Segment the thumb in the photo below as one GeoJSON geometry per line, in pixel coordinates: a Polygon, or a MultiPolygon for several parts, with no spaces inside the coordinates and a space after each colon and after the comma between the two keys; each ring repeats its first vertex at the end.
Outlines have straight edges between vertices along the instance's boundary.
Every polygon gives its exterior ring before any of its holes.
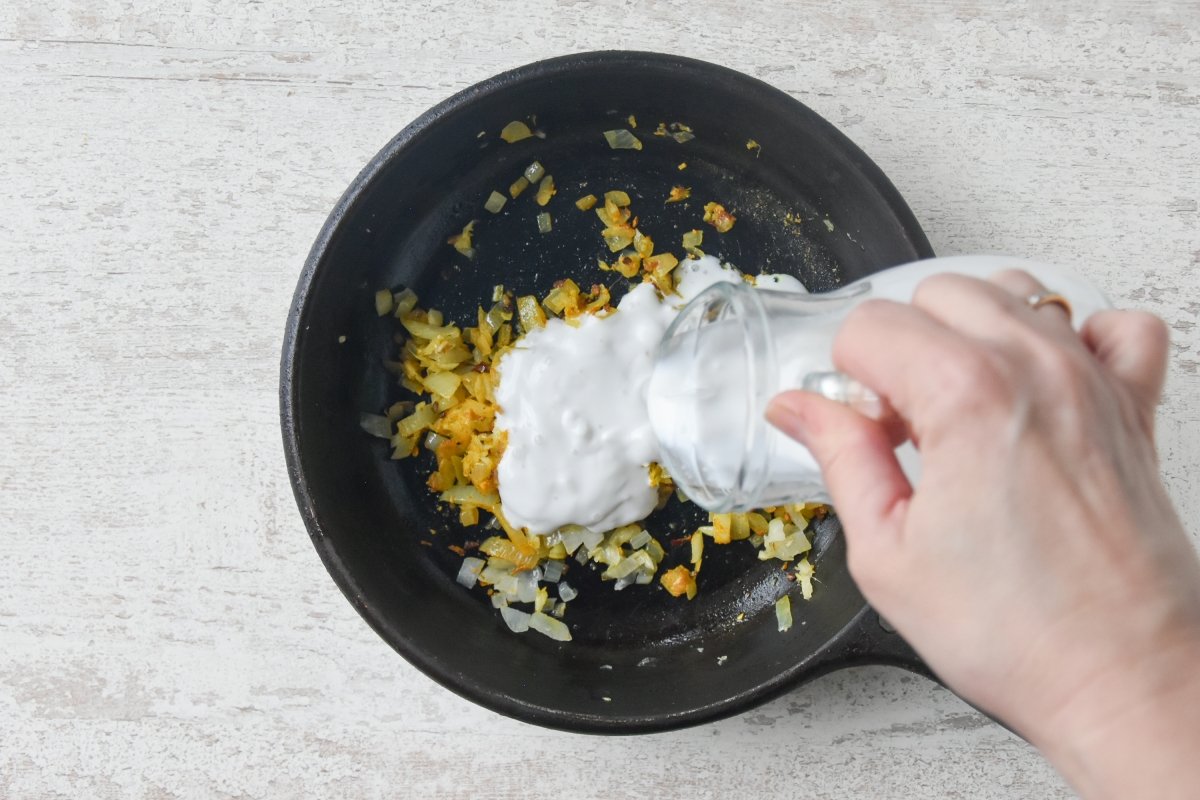
{"type": "Polygon", "coordinates": [[[788,391],[774,397],[766,410],[766,418],[774,426],[809,449],[821,468],[831,496],[851,541],[863,537],[898,537],[912,489],[895,456],[893,436],[886,427],[845,406],[813,393],[802,391],[788,391]]]}
{"type": "Polygon", "coordinates": [[[1106,310],[1096,313],[1087,319],[1081,330],[1082,340],[1102,364],[1130,390],[1148,431],[1153,431],[1154,413],[1160,399],[1167,367],[1168,334],[1165,324],[1157,317],[1144,311],[1106,310]]]}

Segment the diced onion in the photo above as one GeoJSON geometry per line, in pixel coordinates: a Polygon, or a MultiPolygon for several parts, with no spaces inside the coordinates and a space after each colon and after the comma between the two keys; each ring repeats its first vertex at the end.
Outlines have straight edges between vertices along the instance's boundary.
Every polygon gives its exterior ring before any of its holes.
{"type": "Polygon", "coordinates": [[[475,250],[472,244],[472,239],[473,231],[476,221],[471,219],[458,234],[452,236],[447,240],[454,248],[459,253],[469,258],[473,258],[475,254],[475,250]]]}
{"type": "Polygon", "coordinates": [[[536,552],[524,550],[507,537],[491,536],[480,545],[480,551],[492,557],[488,565],[504,569],[511,572],[517,569],[526,570],[532,570],[536,565],[538,560],[536,552]]]}
{"type": "Polygon", "coordinates": [[[504,605],[500,607],[501,615],[509,629],[516,633],[522,633],[528,630],[531,626],[531,614],[504,605]]]}
{"type": "Polygon", "coordinates": [[[689,600],[693,599],[697,592],[697,586],[694,574],[682,565],[680,565],[663,573],[660,577],[660,584],[675,598],[686,594],[689,600]]]}
{"type": "Polygon", "coordinates": [[[506,575],[511,575],[512,565],[503,563],[504,559],[494,558],[490,558],[481,572],[481,577],[484,582],[490,584],[494,584],[506,575]]]}
{"type": "Polygon", "coordinates": [[[387,417],[375,414],[365,413],[360,413],[359,418],[359,424],[361,429],[372,436],[384,439],[390,439],[392,436],[392,423],[387,417]]]}
{"type": "Polygon", "coordinates": [[[665,554],[664,550],[657,540],[652,538],[647,544],[645,548],[645,551],[656,565],[664,558],[665,554]]]}
{"type": "Polygon", "coordinates": [[[476,584],[479,576],[486,563],[481,559],[473,557],[469,557],[464,559],[456,578],[456,581],[467,588],[473,588],[476,584]]]}
{"type": "Polygon", "coordinates": [[[775,603],[775,609],[778,626],[778,631],[783,632],[789,630],[793,623],[790,599],[786,594],[775,603]]]}
{"type": "Polygon", "coordinates": [[[798,563],[795,570],[795,573],[802,589],[802,597],[806,600],[810,600],[813,594],[813,588],[812,579],[815,571],[813,566],[805,556],[798,563]]]}
{"type": "Polygon", "coordinates": [[[535,202],[540,206],[546,206],[550,200],[557,192],[552,174],[546,174],[539,182],[537,191],[535,197],[535,202]]]}
{"type": "Polygon", "coordinates": [[[703,220],[711,224],[721,233],[726,233],[733,227],[736,221],[736,217],[723,206],[715,202],[705,203],[703,220]]]}
{"type": "Polygon", "coordinates": [[[520,602],[535,602],[537,595],[538,589],[536,576],[531,572],[523,572],[516,576],[517,588],[516,595],[520,602]]]}
{"type": "Polygon", "coordinates": [[[526,123],[519,121],[512,121],[503,128],[500,133],[500,137],[507,143],[513,143],[530,137],[534,134],[526,123]]]}
{"type": "Polygon", "coordinates": [[[568,525],[560,530],[560,540],[568,553],[574,553],[584,541],[584,536],[587,531],[581,526],[568,525]]]}
{"type": "Polygon", "coordinates": [[[484,493],[472,485],[457,485],[443,492],[438,499],[444,502],[460,505],[475,505],[488,510],[494,509],[499,503],[499,496],[494,493],[484,493]]]}
{"type": "Polygon", "coordinates": [[[545,234],[550,232],[552,229],[552,221],[550,213],[546,212],[542,212],[537,215],[536,220],[539,233],[545,234]]]}
{"type": "Polygon", "coordinates": [[[665,202],[668,203],[675,203],[680,202],[690,197],[691,192],[690,188],[682,186],[674,186],[669,192],[668,197],[665,202]]]}
{"type": "Polygon", "coordinates": [[[545,564],[543,568],[542,580],[546,582],[553,583],[558,582],[563,573],[564,567],[564,562],[557,560],[548,560],[545,564]]]}
{"type": "Polygon", "coordinates": [[[729,544],[732,540],[732,514],[728,513],[711,514],[712,523],[713,539],[718,544],[729,544]]]}
{"type": "Polygon", "coordinates": [[[627,149],[642,150],[642,142],[629,131],[625,129],[607,130],[603,134],[611,149],[627,149]]]}
{"type": "Polygon", "coordinates": [[[615,579],[622,579],[629,575],[638,569],[640,565],[638,561],[629,555],[605,572],[607,575],[615,579]]]}
{"type": "Polygon", "coordinates": [[[640,570],[652,574],[657,569],[657,564],[651,556],[646,550],[637,550],[630,557],[637,563],[640,570]]]}
{"type": "Polygon", "coordinates": [[[782,541],[785,537],[784,523],[782,519],[775,518],[769,521],[768,530],[764,538],[764,543],[770,543],[782,541]]]}
{"type": "Polygon", "coordinates": [[[486,584],[491,585],[501,594],[515,596],[517,592],[517,579],[512,573],[498,567],[490,562],[481,572],[479,576],[480,581],[486,584]]]}
{"type": "Polygon", "coordinates": [[[435,372],[427,376],[424,380],[425,387],[435,395],[446,398],[452,397],[458,389],[462,381],[461,376],[454,372],[435,372]]]}
{"type": "Polygon", "coordinates": [[[558,584],[558,596],[564,601],[568,602],[574,599],[578,596],[578,591],[568,583],[565,581],[560,581],[558,584]]]}
{"type": "Polygon", "coordinates": [[[604,540],[604,533],[590,530],[586,530],[583,536],[583,544],[585,548],[590,551],[599,545],[604,540]]]}
{"type": "Polygon", "coordinates": [[[635,583],[637,578],[637,573],[635,572],[618,579],[614,585],[614,591],[620,591],[635,583]]]}
{"type": "Polygon", "coordinates": [[[561,641],[570,641],[572,638],[569,630],[564,623],[540,612],[535,612],[529,618],[529,628],[539,632],[554,640],[561,641]]]}
{"type": "Polygon", "coordinates": [[[453,335],[455,330],[452,326],[446,326],[436,325],[428,322],[424,322],[418,319],[408,317],[401,320],[403,326],[414,338],[426,339],[431,341],[439,336],[444,336],[453,335]]]}
{"type": "Polygon", "coordinates": [[[606,203],[610,201],[619,207],[627,207],[632,203],[628,193],[620,190],[613,190],[604,193],[604,198],[606,203]]]}
{"type": "Polygon", "coordinates": [[[530,294],[517,298],[517,310],[522,326],[526,332],[545,326],[547,319],[538,299],[530,294]]]}
{"type": "Polygon", "coordinates": [[[503,304],[497,300],[495,305],[489,310],[485,316],[485,323],[494,331],[498,331],[505,321],[505,310],[503,304]]]}
{"type": "Polygon", "coordinates": [[[501,193],[493,190],[484,204],[484,208],[493,214],[498,213],[502,210],[508,199],[501,193]]]}
{"type": "Polygon", "coordinates": [[[393,422],[411,413],[415,408],[416,404],[412,401],[398,401],[390,406],[386,411],[386,415],[389,420],[393,422]]]}
{"type": "Polygon", "coordinates": [[[534,161],[524,170],[523,177],[527,180],[529,184],[533,184],[539,182],[546,173],[545,168],[538,161],[534,161]]]}
{"type": "Polygon", "coordinates": [[[811,544],[800,528],[794,525],[787,525],[780,519],[776,518],[771,520],[768,525],[766,534],[762,541],[763,547],[757,556],[761,560],[767,560],[773,558],[784,561],[791,561],[798,556],[811,550],[811,544]]]}
{"type": "Polygon", "coordinates": [[[393,315],[397,318],[401,318],[412,311],[416,306],[418,299],[417,295],[409,287],[393,295],[394,305],[393,315]]]}
{"type": "Polygon", "coordinates": [[[384,316],[390,313],[394,306],[394,300],[391,291],[387,289],[381,289],[375,293],[374,298],[376,312],[378,316],[384,316]]]}
{"type": "Polygon", "coordinates": [[[648,531],[642,530],[629,541],[629,546],[634,549],[638,549],[646,545],[652,538],[651,534],[648,531]]]}
{"type": "Polygon", "coordinates": [[[601,233],[610,252],[618,252],[629,246],[632,242],[634,237],[632,233],[627,229],[623,228],[607,228],[601,233]]]}
{"type": "Polygon", "coordinates": [[[390,444],[393,449],[390,458],[396,460],[407,458],[415,455],[415,451],[417,443],[416,437],[403,437],[398,435],[391,438],[390,444]]]}

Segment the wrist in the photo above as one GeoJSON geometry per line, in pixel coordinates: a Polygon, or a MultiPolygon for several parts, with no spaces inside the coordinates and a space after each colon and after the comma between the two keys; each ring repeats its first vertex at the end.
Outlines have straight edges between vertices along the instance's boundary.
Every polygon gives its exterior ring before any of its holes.
{"type": "Polygon", "coordinates": [[[1029,731],[1029,738],[1087,800],[1151,797],[1159,799],[1191,797],[1200,783],[1200,726],[1196,723],[1200,700],[1200,632],[1190,631],[1148,653],[1130,653],[1120,664],[1097,675],[1036,730],[1029,731]]]}

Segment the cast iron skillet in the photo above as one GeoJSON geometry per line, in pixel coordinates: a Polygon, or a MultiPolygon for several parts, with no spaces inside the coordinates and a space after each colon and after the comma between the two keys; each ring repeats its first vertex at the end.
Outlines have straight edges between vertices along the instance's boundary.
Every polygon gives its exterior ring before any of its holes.
{"type": "MultiPolygon", "coordinates": [[[[435,681],[488,708],[536,724],[583,732],[636,733],[680,727],[740,712],[827,671],[857,664],[893,664],[928,675],[920,659],[870,610],[847,573],[844,543],[835,517],[822,522],[816,535],[817,595],[806,604],[793,592],[794,628],[779,634],[772,605],[791,585],[777,564],[758,562],[749,546],[708,547],[697,600],[672,599],[656,585],[615,593],[588,568],[575,566],[568,577],[581,591],[566,616],[575,640],[563,645],[538,634],[511,634],[478,589],[470,593],[453,582],[460,560],[447,546],[484,538],[486,531],[462,529],[423,486],[430,460],[389,461],[385,442],[368,438],[356,428],[359,411],[377,412],[404,395],[380,365],[394,350],[392,322],[375,316],[371,299],[376,288],[408,286],[452,320],[469,321],[499,283],[519,292],[544,294],[559,277],[624,286],[593,266],[605,253],[595,215],[574,208],[576,197],[618,188],[629,191],[646,232],[675,251],[682,231],[703,228],[706,249],[750,271],[791,272],[813,290],[828,290],[891,265],[933,255],[926,237],[893,185],[855,145],[811,110],[763,82],[709,63],[647,52],[599,52],[542,61],[485,81],[434,107],[402,131],[365,167],[331,212],[305,264],[287,322],[281,366],[281,415],[287,462],[300,510],[318,553],[348,599],[382,638],[435,681]],[[481,208],[491,189],[504,190],[536,158],[557,180],[552,233],[538,234],[531,191],[494,216],[481,208]],[[506,145],[496,134],[508,121],[533,115],[548,136],[506,145]],[[699,221],[706,201],[720,200],[739,217],[734,229],[723,237],[699,221]],[[644,150],[611,151],[601,132],[628,126],[627,116],[635,115],[644,150]],[[445,239],[476,217],[477,259],[468,262],[447,246],[445,239]],[[688,123],[697,137],[683,144],[652,134],[658,121],[688,123]],[[691,201],[664,207],[663,200],[674,183],[692,187],[691,201]],[[746,149],[752,137],[762,151],[746,149]]],[[[663,568],[686,559],[686,547],[670,546],[700,515],[676,503],[648,523],[670,551],[663,568]]]]}

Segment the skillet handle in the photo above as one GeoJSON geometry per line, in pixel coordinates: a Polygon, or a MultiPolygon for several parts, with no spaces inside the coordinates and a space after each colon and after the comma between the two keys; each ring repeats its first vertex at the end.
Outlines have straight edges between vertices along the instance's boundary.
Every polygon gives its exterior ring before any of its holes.
{"type": "MultiPolygon", "coordinates": [[[[821,655],[814,669],[814,674],[820,674],[848,667],[874,665],[895,666],[924,677],[944,687],[945,685],[916,652],[895,630],[891,625],[870,606],[865,606],[853,621],[837,645],[821,655]]],[[[980,713],[1023,740],[1023,735],[1004,721],[963,698],[965,702],[980,713]]]]}
{"type": "Polygon", "coordinates": [[[822,671],[862,665],[882,665],[895,666],[941,683],[922,659],[891,625],[870,606],[866,606],[852,622],[838,643],[820,657],[822,671]]]}

